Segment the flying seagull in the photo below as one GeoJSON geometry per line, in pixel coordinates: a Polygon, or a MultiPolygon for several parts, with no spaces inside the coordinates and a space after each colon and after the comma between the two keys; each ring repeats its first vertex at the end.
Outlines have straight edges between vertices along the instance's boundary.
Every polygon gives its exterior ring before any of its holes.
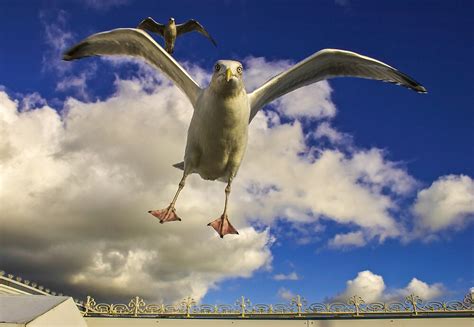
{"type": "Polygon", "coordinates": [[[201,88],[181,66],[146,33],[139,29],[116,29],[90,36],[67,51],[64,55],[63,60],[73,60],[95,55],[124,55],[140,57],[169,77],[185,94],[194,108],[192,119],[188,130],[187,141],[183,162],[173,165],[183,170],[183,175],[176,193],[169,206],[164,209],[148,211],[154,216],[159,219],[161,223],[181,220],[176,213],[175,206],[179,194],[185,185],[186,178],[189,174],[196,173],[206,180],[218,180],[226,182],[224,211],[220,217],[208,224],[214,228],[221,238],[227,234],[238,234],[237,230],[230,223],[227,214],[229,196],[232,182],[237,173],[245,152],[248,138],[248,126],[260,109],[277,98],[306,85],[334,77],[348,76],[379,80],[401,85],[420,93],[426,93],[426,89],[411,78],[392,67],[380,61],[348,51],[333,49],[326,49],[319,51],[269,80],[251,93],[247,93],[243,81],[243,67],[241,63],[233,60],[220,60],[215,63],[213,75],[209,87],[201,88]]]}
{"type": "Polygon", "coordinates": [[[199,22],[193,19],[189,20],[185,23],[176,25],[175,19],[171,17],[166,25],[161,24],[157,22],[152,18],[148,17],[140,22],[137,28],[145,30],[156,33],[160,35],[164,38],[165,42],[165,48],[168,53],[173,54],[174,49],[174,45],[177,37],[181,35],[189,32],[196,31],[200,33],[206,37],[216,46],[218,46],[216,42],[204,28],[199,22]]]}

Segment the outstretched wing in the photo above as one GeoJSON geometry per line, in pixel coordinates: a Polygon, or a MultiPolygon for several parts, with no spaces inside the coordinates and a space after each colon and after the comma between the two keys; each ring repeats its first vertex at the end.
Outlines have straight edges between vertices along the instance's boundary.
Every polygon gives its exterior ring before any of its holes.
{"type": "Polygon", "coordinates": [[[177,34],[178,36],[189,32],[196,31],[200,33],[209,39],[214,45],[214,46],[218,46],[216,42],[204,28],[199,22],[193,19],[191,19],[185,23],[176,25],[177,30],[177,34]]]}
{"type": "Polygon", "coordinates": [[[363,56],[356,53],[342,50],[332,49],[324,49],[311,56],[295,65],[286,71],[272,78],[256,90],[249,94],[249,100],[251,108],[250,122],[259,110],[266,104],[292,91],[304,86],[326,79],[345,76],[379,80],[393,83],[404,86],[420,93],[426,93],[426,89],[413,79],[390,66],[384,63],[369,57],[363,56]]]}
{"type": "Polygon", "coordinates": [[[160,36],[164,36],[165,25],[156,22],[153,18],[149,17],[140,22],[140,24],[136,27],[139,29],[147,30],[147,31],[156,33],[162,35],[160,36]]]}
{"type": "Polygon", "coordinates": [[[193,107],[201,90],[199,86],[179,64],[159,45],[145,32],[139,29],[123,28],[95,34],[87,38],[66,51],[63,56],[63,59],[68,61],[90,56],[111,55],[124,55],[142,58],[152,65],[160,70],[172,80],[187,96],[193,105],[193,107]]]}

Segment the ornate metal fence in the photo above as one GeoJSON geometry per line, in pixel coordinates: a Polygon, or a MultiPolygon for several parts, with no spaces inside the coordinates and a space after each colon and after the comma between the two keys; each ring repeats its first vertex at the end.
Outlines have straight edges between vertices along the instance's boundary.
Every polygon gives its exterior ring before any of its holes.
{"type": "MultiPolygon", "coordinates": [[[[137,296],[127,304],[117,304],[97,303],[95,299],[88,296],[85,302],[73,299],[84,316],[93,317],[139,317],[162,318],[271,318],[275,319],[320,318],[406,317],[418,316],[423,317],[440,317],[444,316],[467,317],[474,317],[474,293],[472,292],[465,296],[463,300],[447,301],[423,301],[419,296],[412,294],[398,302],[383,302],[367,303],[360,297],[356,295],[352,297],[346,302],[324,303],[309,303],[302,297],[298,295],[287,303],[273,304],[252,304],[248,298],[242,297],[233,304],[222,304],[218,305],[200,304],[190,297],[176,304],[148,304],[141,298],[137,296]]],[[[10,289],[16,289],[18,294],[61,295],[41,286],[17,276],[0,271],[0,289],[2,285],[10,289]]]]}
{"type": "Polygon", "coordinates": [[[323,303],[309,303],[299,295],[286,304],[252,304],[249,299],[242,296],[234,305],[223,304],[219,305],[199,304],[193,299],[189,297],[176,304],[148,304],[138,296],[130,300],[129,304],[115,304],[97,303],[92,297],[88,296],[86,301],[78,304],[84,316],[131,317],[176,318],[277,318],[283,319],[298,318],[329,318],[333,317],[348,318],[381,317],[440,316],[461,316],[474,317],[473,300],[473,293],[469,293],[463,300],[455,301],[434,301],[424,302],[419,296],[412,294],[399,302],[386,302],[366,303],[360,296],[353,296],[347,302],[323,303]]]}

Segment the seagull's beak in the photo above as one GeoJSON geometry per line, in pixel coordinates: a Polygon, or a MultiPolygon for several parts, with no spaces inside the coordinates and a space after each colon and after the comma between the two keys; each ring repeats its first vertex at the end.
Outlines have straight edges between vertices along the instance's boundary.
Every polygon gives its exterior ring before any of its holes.
{"type": "Polygon", "coordinates": [[[232,75],[232,71],[231,68],[227,68],[226,73],[226,81],[229,82],[232,77],[233,73],[232,75]]]}

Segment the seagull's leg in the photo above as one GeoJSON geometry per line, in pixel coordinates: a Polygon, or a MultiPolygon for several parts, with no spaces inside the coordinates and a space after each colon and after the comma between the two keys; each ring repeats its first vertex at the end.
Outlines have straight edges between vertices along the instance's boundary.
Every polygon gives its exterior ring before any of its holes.
{"type": "Polygon", "coordinates": [[[231,186],[232,178],[230,178],[227,185],[225,189],[225,202],[224,211],[221,217],[208,224],[208,226],[210,226],[214,228],[221,238],[222,238],[227,234],[239,234],[237,230],[232,226],[228,219],[227,213],[228,199],[231,190],[231,186]]]}
{"type": "Polygon", "coordinates": [[[185,172],[179,184],[178,190],[177,191],[172,201],[168,207],[164,209],[158,210],[151,210],[147,212],[151,214],[160,220],[160,224],[161,223],[173,221],[181,221],[181,218],[178,217],[175,210],[175,204],[179,194],[184,187],[185,185],[185,180],[187,176],[186,172],[185,172]]]}

